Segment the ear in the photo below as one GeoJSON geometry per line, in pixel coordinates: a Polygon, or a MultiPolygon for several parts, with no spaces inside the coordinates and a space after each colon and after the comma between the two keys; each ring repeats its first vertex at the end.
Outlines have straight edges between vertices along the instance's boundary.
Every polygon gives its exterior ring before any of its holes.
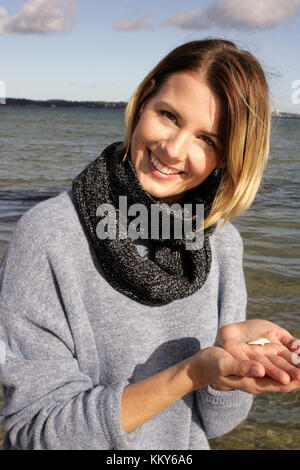
{"type": "Polygon", "coordinates": [[[152,92],[155,87],[156,82],[153,78],[144,92],[141,98],[142,105],[141,106],[139,112],[140,115],[144,109],[146,103],[146,99],[148,95],[152,92]]]}

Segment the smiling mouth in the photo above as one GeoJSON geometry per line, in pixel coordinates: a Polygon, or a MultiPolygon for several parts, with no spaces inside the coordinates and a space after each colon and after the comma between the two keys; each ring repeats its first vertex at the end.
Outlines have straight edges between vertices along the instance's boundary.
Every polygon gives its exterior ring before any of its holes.
{"type": "Polygon", "coordinates": [[[148,149],[151,162],[154,167],[161,173],[167,175],[175,175],[184,174],[184,172],[172,169],[161,164],[158,160],[153,154],[150,149],[148,149]]]}

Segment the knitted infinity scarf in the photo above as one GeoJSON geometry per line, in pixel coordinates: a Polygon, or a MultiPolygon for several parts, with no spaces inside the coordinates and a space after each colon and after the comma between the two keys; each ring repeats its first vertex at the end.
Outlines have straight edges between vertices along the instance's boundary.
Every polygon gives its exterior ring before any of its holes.
{"type": "MultiPolygon", "coordinates": [[[[152,305],[164,304],[189,296],[202,287],[206,280],[211,266],[211,251],[209,237],[214,232],[216,225],[204,230],[203,241],[199,250],[186,250],[186,242],[191,239],[184,236],[179,239],[171,236],[167,239],[160,234],[157,239],[151,241],[154,254],[153,259],[143,259],[139,254],[133,240],[127,235],[125,239],[117,236],[113,239],[98,237],[96,230],[100,218],[96,214],[98,206],[102,204],[111,204],[115,209],[115,214],[119,214],[119,196],[127,196],[127,206],[137,203],[142,204],[151,212],[151,205],[155,204],[163,207],[170,217],[171,227],[174,227],[174,221],[178,213],[170,210],[169,206],[146,192],[140,183],[129,156],[122,162],[124,154],[117,149],[121,142],[116,142],[105,149],[101,155],[93,161],[74,179],[72,187],[78,212],[91,240],[101,266],[108,281],[116,290],[140,303],[152,305]]],[[[195,204],[204,204],[204,217],[208,215],[214,197],[220,182],[221,170],[216,169],[199,187],[186,192],[180,203],[182,216],[183,205],[192,204],[192,219],[195,219],[195,204]]],[[[119,234],[120,224],[117,216],[117,234],[119,234]]],[[[151,227],[151,219],[149,215],[149,235],[151,227]]],[[[127,213],[127,223],[131,220],[127,213]]]]}

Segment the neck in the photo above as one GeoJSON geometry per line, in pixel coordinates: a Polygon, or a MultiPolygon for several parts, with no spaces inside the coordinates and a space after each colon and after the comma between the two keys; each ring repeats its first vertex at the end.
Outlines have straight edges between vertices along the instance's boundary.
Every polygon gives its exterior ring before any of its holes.
{"type": "Polygon", "coordinates": [[[161,201],[170,206],[174,204],[175,203],[179,202],[181,200],[185,193],[181,193],[183,194],[177,195],[164,197],[160,198],[161,201]]]}

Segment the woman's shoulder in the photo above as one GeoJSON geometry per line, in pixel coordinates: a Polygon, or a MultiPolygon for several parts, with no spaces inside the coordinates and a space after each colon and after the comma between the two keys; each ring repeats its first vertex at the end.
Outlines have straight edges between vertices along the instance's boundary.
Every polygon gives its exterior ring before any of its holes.
{"type": "MultiPolygon", "coordinates": [[[[76,219],[73,214],[74,208],[68,191],[64,191],[53,197],[38,203],[24,213],[19,219],[10,239],[0,264],[0,296],[9,305],[13,306],[17,298],[21,301],[24,292],[26,291],[25,300],[34,292],[39,284],[46,286],[48,280],[52,279],[51,269],[49,267],[50,261],[56,252],[58,263],[64,253],[68,256],[72,244],[71,231],[76,219]]],[[[78,234],[74,233],[73,238],[78,234]]]]}
{"type": "Polygon", "coordinates": [[[18,222],[27,220],[31,219],[31,221],[41,219],[47,220],[48,217],[52,218],[54,214],[58,217],[65,214],[66,211],[70,211],[72,207],[72,203],[73,199],[72,192],[71,188],[65,190],[60,192],[54,196],[44,200],[36,204],[25,212],[21,217],[18,222]]]}
{"type": "Polygon", "coordinates": [[[72,189],[68,189],[61,192],[55,196],[40,202],[36,204],[25,212],[19,219],[16,225],[11,239],[15,242],[19,242],[31,239],[34,242],[44,242],[48,237],[54,239],[56,234],[60,232],[72,230],[72,228],[76,222],[76,211],[73,202],[72,189]]]}

